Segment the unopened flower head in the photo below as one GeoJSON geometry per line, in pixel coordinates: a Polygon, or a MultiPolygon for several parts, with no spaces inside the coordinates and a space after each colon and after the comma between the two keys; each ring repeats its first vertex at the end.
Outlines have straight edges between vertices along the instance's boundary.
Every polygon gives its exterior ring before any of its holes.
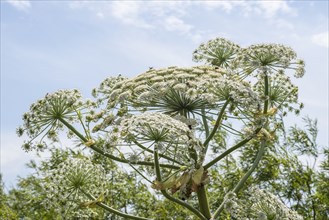
{"type": "Polygon", "coordinates": [[[193,54],[193,60],[197,62],[204,61],[208,64],[221,67],[229,67],[231,63],[234,59],[236,54],[240,51],[240,46],[226,39],[222,38],[217,38],[207,42],[206,44],[201,44],[198,49],[195,50],[193,54]]]}
{"type": "Polygon", "coordinates": [[[39,100],[35,103],[30,106],[30,111],[23,115],[23,119],[24,123],[22,127],[18,128],[17,131],[18,135],[22,135],[25,131],[31,140],[22,145],[25,150],[30,150],[34,148],[40,150],[44,149],[46,147],[43,140],[45,136],[52,141],[57,141],[57,135],[59,130],[63,128],[63,119],[67,122],[72,122],[77,121],[79,112],[84,108],[93,104],[92,102],[84,102],[79,91],[77,90],[60,90],[54,93],[48,94],[43,98],[39,100]],[[41,140],[36,141],[37,136],[42,136],[41,140]],[[41,145],[45,145],[42,148],[41,145]]]}

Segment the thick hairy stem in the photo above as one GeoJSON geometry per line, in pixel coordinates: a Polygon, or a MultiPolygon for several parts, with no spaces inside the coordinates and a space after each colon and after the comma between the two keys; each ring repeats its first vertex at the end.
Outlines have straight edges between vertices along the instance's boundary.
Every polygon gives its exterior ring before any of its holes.
{"type": "MultiPolygon", "coordinates": [[[[187,203],[186,203],[183,201],[176,198],[175,198],[169,194],[168,194],[166,190],[161,190],[161,192],[165,198],[169,199],[169,200],[178,204],[186,208],[192,212],[202,220],[208,220],[202,213],[187,203]]],[[[155,145],[154,154],[154,162],[156,177],[158,181],[162,181],[161,173],[160,168],[158,150],[156,146],[155,145]]]]}
{"type": "Polygon", "coordinates": [[[209,135],[206,139],[203,145],[204,145],[205,149],[204,147],[204,152],[202,153],[206,153],[207,151],[208,145],[211,140],[219,128],[220,126],[220,124],[224,115],[225,110],[230,101],[231,100],[227,100],[222,107],[220,112],[219,113],[213,129],[209,135]]]}
{"type": "Polygon", "coordinates": [[[202,185],[198,188],[197,194],[199,205],[200,210],[203,215],[208,219],[212,218],[211,217],[211,215],[208,201],[207,194],[206,186],[202,185]]]}
{"type": "MultiPolygon", "coordinates": [[[[246,138],[232,147],[227,150],[220,155],[215,158],[204,166],[204,170],[205,169],[211,168],[210,167],[218,162],[226,156],[236,150],[244,145],[254,138],[254,136],[252,136],[247,138],[246,138]]],[[[255,135],[258,134],[261,129],[261,127],[259,128],[257,128],[254,133],[255,135]]]]}
{"type": "MultiPolygon", "coordinates": [[[[109,158],[122,163],[126,163],[129,164],[130,162],[131,161],[121,158],[120,158],[105,152],[93,144],[89,145],[91,146],[87,146],[90,148],[101,155],[109,158]]],[[[65,120],[62,118],[58,118],[58,120],[62,122],[65,126],[75,134],[85,143],[87,143],[89,140],[85,137],[70,124],[65,120]]],[[[138,161],[132,164],[151,166],[154,166],[154,163],[150,162],[142,161],[138,161]]],[[[176,169],[177,170],[181,168],[179,167],[174,165],[166,164],[160,164],[160,167],[164,167],[172,169],[176,169]]]]}
{"type": "MultiPolygon", "coordinates": [[[[125,218],[126,219],[144,220],[152,220],[147,218],[135,216],[124,213],[109,206],[101,202],[96,202],[96,205],[108,211],[109,212],[125,218]]],[[[83,192],[88,198],[94,201],[98,200],[90,194],[91,193],[83,192]]]]}
{"type": "MultiPolygon", "coordinates": [[[[256,158],[252,166],[251,167],[238,183],[233,190],[233,192],[237,194],[243,186],[244,184],[257,167],[264,154],[266,146],[266,142],[264,139],[261,143],[261,145],[256,157],[256,158]]],[[[212,218],[212,219],[216,219],[223,210],[224,209],[225,201],[225,199],[220,206],[215,212],[212,218]]]]}

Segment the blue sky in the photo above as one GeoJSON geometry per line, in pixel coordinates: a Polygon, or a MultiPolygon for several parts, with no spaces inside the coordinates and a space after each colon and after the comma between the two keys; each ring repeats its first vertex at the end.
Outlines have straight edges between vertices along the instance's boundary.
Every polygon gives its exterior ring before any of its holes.
{"type": "MultiPolygon", "coordinates": [[[[148,2],[136,1],[15,1],[1,1],[1,172],[8,188],[15,184],[17,175],[24,176],[29,172],[23,165],[36,156],[32,153],[26,153],[20,149],[23,140],[16,137],[15,128],[21,124],[21,115],[28,110],[30,104],[47,93],[66,88],[78,88],[86,97],[90,97],[91,89],[95,87],[108,76],[114,76],[120,73],[127,76],[134,76],[145,71],[150,67],[158,68],[175,65],[180,66],[196,65],[192,60],[192,52],[201,43],[216,37],[225,37],[242,46],[259,43],[281,43],[292,47],[306,63],[306,74],[303,79],[293,80],[300,88],[300,99],[306,106],[302,114],[319,119],[319,144],[328,146],[328,5],[328,1],[165,1],[148,2]]],[[[299,118],[290,118],[288,124],[301,123],[299,118]]]]}

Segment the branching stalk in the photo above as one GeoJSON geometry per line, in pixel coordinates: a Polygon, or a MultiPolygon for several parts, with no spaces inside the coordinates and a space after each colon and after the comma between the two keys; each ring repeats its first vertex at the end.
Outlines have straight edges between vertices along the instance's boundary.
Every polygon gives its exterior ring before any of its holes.
{"type": "MultiPolygon", "coordinates": [[[[155,152],[152,150],[147,148],[140,143],[135,140],[133,140],[133,144],[134,142],[137,146],[146,151],[153,154],[155,152]]],[[[170,161],[178,164],[183,166],[184,164],[170,157],[159,153],[159,156],[166,159],[170,161]]]]}
{"type": "MultiPolygon", "coordinates": [[[[220,155],[215,158],[204,166],[204,170],[205,169],[211,168],[210,167],[218,162],[226,156],[232,152],[236,150],[241,147],[247,143],[251,140],[252,140],[254,136],[252,136],[243,140],[237,144],[227,150],[220,155]]],[[[254,133],[255,135],[258,134],[261,129],[262,128],[257,128],[254,133]]]]}
{"type": "MultiPolygon", "coordinates": [[[[178,204],[186,208],[192,212],[202,220],[208,220],[201,212],[193,207],[187,203],[186,203],[183,201],[176,198],[175,198],[169,194],[168,193],[166,190],[161,190],[161,192],[165,198],[169,199],[169,200],[178,204]]],[[[162,181],[161,173],[160,168],[158,151],[157,148],[155,148],[154,153],[154,162],[156,177],[158,181],[162,181]]]]}
{"type": "MultiPolygon", "coordinates": [[[[237,194],[247,180],[253,172],[257,167],[264,154],[266,145],[266,141],[264,139],[261,144],[261,146],[258,152],[255,160],[252,166],[251,167],[238,183],[233,190],[233,192],[237,194]]],[[[213,215],[212,219],[214,219],[218,218],[219,214],[223,211],[225,203],[225,199],[213,215]]]]}
{"type": "Polygon", "coordinates": [[[204,155],[207,151],[208,145],[211,140],[219,128],[220,126],[220,124],[224,115],[225,110],[230,101],[231,100],[227,100],[222,107],[220,112],[219,113],[213,129],[209,135],[206,139],[203,145],[204,145],[205,149],[204,147],[204,155]]]}
{"type": "MultiPolygon", "coordinates": [[[[152,220],[148,218],[141,217],[130,215],[126,213],[124,213],[109,206],[101,202],[96,202],[96,205],[108,211],[109,212],[125,218],[126,219],[144,220],[152,220]]],[[[96,201],[97,199],[89,193],[82,191],[87,197],[93,201],[96,201]]]]}
{"type": "MultiPolygon", "coordinates": [[[[114,160],[118,162],[125,163],[129,164],[131,162],[128,160],[120,158],[108,153],[104,152],[104,151],[93,144],[89,146],[88,147],[90,148],[101,155],[109,158],[114,160]]],[[[85,137],[70,124],[65,120],[62,118],[58,118],[58,120],[62,122],[65,126],[75,134],[84,142],[88,142],[88,139],[85,137]]],[[[133,164],[135,164],[139,165],[154,166],[154,163],[150,162],[142,161],[138,161],[133,164]]],[[[160,167],[164,167],[172,169],[176,169],[177,170],[181,168],[179,167],[174,165],[166,164],[160,164],[160,167]]]]}

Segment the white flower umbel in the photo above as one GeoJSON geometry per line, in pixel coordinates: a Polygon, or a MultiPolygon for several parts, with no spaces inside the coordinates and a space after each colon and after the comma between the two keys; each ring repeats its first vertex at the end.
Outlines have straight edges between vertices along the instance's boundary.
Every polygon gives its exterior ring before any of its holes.
{"type": "Polygon", "coordinates": [[[290,209],[282,202],[281,202],[279,198],[271,193],[265,190],[262,190],[258,188],[255,187],[250,190],[251,197],[250,200],[252,203],[251,208],[252,212],[257,213],[258,213],[258,218],[260,217],[264,218],[264,214],[269,220],[272,219],[303,220],[302,216],[298,215],[298,213],[290,209]]]}
{"type": "Polygon", "coordinates": [[[79,120],[79,117],[81,117],[81,111],[85,108],[89,106],[93,105],[93,103],[89,101],[86,102],[82,100],[81,93],[77,90],[60,90],[54,93],[48,94],[43,98],[39,100],[35,103],[30,106],[30,111],[23,115],[23,126],[18,128],[17,132],[20,137],[24,132],[29,136],[30,140],[24,143],[23,148],[27,151],[34,149],[38,150],[42,150],[46,148],[46,142],[43,140],[46,138],[52,141],[57,141],[58,131],[64,128],[63,121],[64,120],[69,123],[73,123],[79,120]],[[37,140],[38,136],[41,139],[37,140]]]}
{"type": "Polygon", "coordinates": [[[269,74],[269,70],[277,70],[290,69],[295,70],[294,76],[298,78],[302,77],[305,71],[304,69],[305,65],[302,60],[298,60],[295,52],[289,47],[279,44],[255,44],[257,45],[252,45],[245,49],[241,50],[236,60],[238,66],[244,70],[245,74],[249,74],[254,72],[256,70],[262,73],[269,74]]]}
{"type": "Polygon", "coordinates": [[[93,163],[87,158],[69,158],[63,162],[55,169],[45,177],[44,186],[48,193],[49,203],[54,206],[62,206],[57,208],[64,209],[64,217],[65,215],[65,207],[67,212],[71,214],[84,214],[85,217],[89,217],[95,214],[91,209],[87,209],[89,204],[93,204],[87,194],[99,199],[99,202],[102,202],[107,193],[106,184],[106,176],[103,168],[99,165],[93,163]]]}
{"type": "MultiPolygon", "coordinates": [[[[280,220],[302,220],[303,218],[296,212],[290,209],[284,204],[280,200],[280,199],[271,193],[267,191],[255,187],[248,190],[248,196],[244,199],[239,199],[234,196],[225,197],[225,201],[224,206],[227,212],[231,213],[231,216],[238,220],[280,220]]],[[[234,195],[236,194],[228,193],[234,195]]]]}
{"type": "Polygon", "coordinates": [[[145,142],[164,142],[185,143],[190,135],[191,131],[188,126],[184,123],[169,116],[161,113],[155,112],[148,112],[143,114],[135,115],[131,116],[122,120],[119,129],[121,138],[122,138],[128,141],[132,138],[145,142]]]}
{"type": "Polygon", "coordinates": [[[150,154],[151,156],[156,144],[158,146],[157,150],[161,153],[160,157],[165,160],[174,161],[179,164],[190,163],[188,148],[192,148],[195,150],[200,151],[200,142],[194,137],[193,130],[187,124],[168,115],[157,112],[147,112],[141,114],[124,117],[119,125],[113,127],[109,136],[108,139],[115,140],[119,140],[117,148],[133,165],[137,160],[144,161],[150,154]]]}
{"type": "Polygon", "coordinates": [[[240,51],[240,46],[226,39],[222,38],[217,38],[207,42],[206,44],[201,44],[198,49],[196,49],[193,53],[193,60],[197,62],[204,61],[208,64],[221,67],[229,67],[231,63],[234,59],[236,54],[240,51]]]}
{"type": "MultiPolygon", "coordinates": [[[[281,71],[272,73],[268,76],[269,86],[269,92],[268,97],[261,97],[265,100],[267,98],[269,101],[269,107],[274,108],[283,112],[288,111],[294,111],[297,115],[303,106],[302,104],[298,103],[298,87],[292,84],[291,79],[281,71]]],[[[258,76],[259,80],[255,85],[254,90],[259,92],[259,94],[264,94],[264,88],[265,88],[263,79],[261,81],[262,76],[258,76]]]]}
{"type": "MultiPolygon", "coordinates": [[[[100,88],[97,90],[101,100],[108,99],[108,110],[117,107],[122,110],[122,106],[129,106],[143,111],[148,110],[154,110],[173,115],[187,115],[191,113],[198,112],[201,108],[206,108],[215,104],[217,100],[213,99],[213,94],[207,93],[206,90],[199,94],[199,88],[197,88],[197,82],[204,81],[210,82],[216,79],[222,78],[225,73],[222,69],[218,69],[210,66],[199,66],[188,68],[170,67],[158,70],[152,69],[129,80],[127,79],[119,82],[113,85],[107,86],[108,83],[102,83],[100,88]]],[[[108,78],[105,82],[109,81],[108,78]]]]}

